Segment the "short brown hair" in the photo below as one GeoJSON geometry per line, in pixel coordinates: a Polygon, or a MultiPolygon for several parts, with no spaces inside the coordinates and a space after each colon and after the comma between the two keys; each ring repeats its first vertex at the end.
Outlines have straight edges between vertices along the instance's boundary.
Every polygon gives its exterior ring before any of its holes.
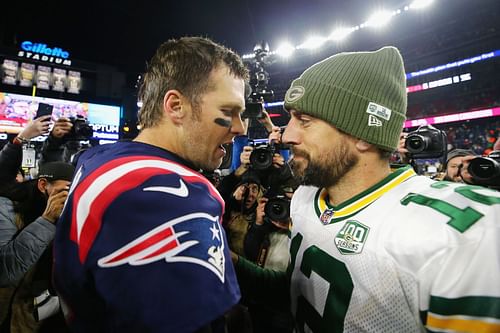
{"type": "Polygon", "coordinates": [[[209,81],[210,73],[219,66],[226,65],[233,76],[248,80],[248,71],[239,56],[229,49],[206,38],[200,37],[184,37],[179,39],[170,39],[159,47],[149,63],[140,88],[138,97],[142,104],[139,114],[139,123],[142,128],[152,127],[158,124],[162,116],[162,108],[164,95],[168,90],[175,89],[181,92],[196,107],[199,103],[199,97],[210,88],[209,81]]]}

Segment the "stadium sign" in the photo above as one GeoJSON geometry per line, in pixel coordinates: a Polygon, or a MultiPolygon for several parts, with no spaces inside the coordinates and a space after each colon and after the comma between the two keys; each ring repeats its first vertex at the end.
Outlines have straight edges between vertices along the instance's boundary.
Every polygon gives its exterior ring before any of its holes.
{"type": "Polygon", "coordinates": [[[30,41],[23,41],[21,44],[21,49],[18,53],[18,56],[29,59],[59,64],[71,66],[71,60],[67,58],[69,58],[69,53],[61,48],[57,47],[48,47],[47,44],[39,43],[34,43],[30,41]]]}

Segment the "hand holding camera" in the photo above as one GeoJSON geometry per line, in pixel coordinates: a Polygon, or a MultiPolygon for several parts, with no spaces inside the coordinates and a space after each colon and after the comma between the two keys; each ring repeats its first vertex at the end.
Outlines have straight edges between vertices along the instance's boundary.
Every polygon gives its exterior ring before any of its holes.
{"type": "Polygon", "coordinates": [[[42,216],[45,219],[54,224],[58,219],[62,212],[63,207],[65,202],[68,195],[69,190],[68,186],[58,190],[57,189],[50,195],[48,199],[46,208],[42,216]]]}
{"type": "Polygon", "coordinates": [[[240,201],[242,201],[244,198],[247,191],[247,186],[244,184],[243,184],[239,186],[238,187],[233,193],[233,196],[235,200],[240,201]]]}
{"type": "Polygon", "coordinates": [[[268,198],[264,197],[263,197],[258,200],[258,204],[256,210],[256,215],[255,224],[260,226],[264,224],[265,210],[266,205],[268,201],[268,198]]]}
{"type": "Polygon", "coordinates": [[[71,132],[73,125],[70,119],[61,117],[55,123],[50,135],[54,137],[59,139],[62,138],[71,132]]]}
{"type": "Polygon", "coordinates": [[[250,157],[253,150],[253,147],[249,146],[244,146],[243,149],[242,153],[240,155],[240,163],[246,167],[248,167],[250,164],[250,157]]]}
{"type": "Polygon", "coordinates": [[[35,137],[49,133],[49,128],[51,119],[51,115],[46,115],[35,119],[28,124],[18,135],[21,138],[29,140],[35,137]]]}

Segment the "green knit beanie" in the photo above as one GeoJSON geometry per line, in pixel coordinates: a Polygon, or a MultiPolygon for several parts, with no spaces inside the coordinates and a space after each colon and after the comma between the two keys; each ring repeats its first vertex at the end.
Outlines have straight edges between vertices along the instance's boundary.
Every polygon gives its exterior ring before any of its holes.
{"type": "Polygon", "coordinates": [[[375,145],[384,150],[393,151],[397,148],[405,117],[407,104],[406,79],[402,57],[397,48],[389,46],[373,52],[364,52],[342,53],[330,57],[308,68],[298,79],[294,80],[286,94],[284,107],[288,110],[294,109],[326,121],[346,133],[375,145]]]}

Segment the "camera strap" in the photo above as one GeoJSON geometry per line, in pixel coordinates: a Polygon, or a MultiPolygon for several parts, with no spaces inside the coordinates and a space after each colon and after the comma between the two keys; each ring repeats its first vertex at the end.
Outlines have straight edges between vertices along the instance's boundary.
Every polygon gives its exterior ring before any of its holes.
{"type": "Polygon", "coordinates": [[[268,236],[267,234],[263,241],[259,250],[259,252],[256,263],[257,263],[258,266],[263,267],[264,267],[268,254],[270,245],[270,241],[268,236]]]}

